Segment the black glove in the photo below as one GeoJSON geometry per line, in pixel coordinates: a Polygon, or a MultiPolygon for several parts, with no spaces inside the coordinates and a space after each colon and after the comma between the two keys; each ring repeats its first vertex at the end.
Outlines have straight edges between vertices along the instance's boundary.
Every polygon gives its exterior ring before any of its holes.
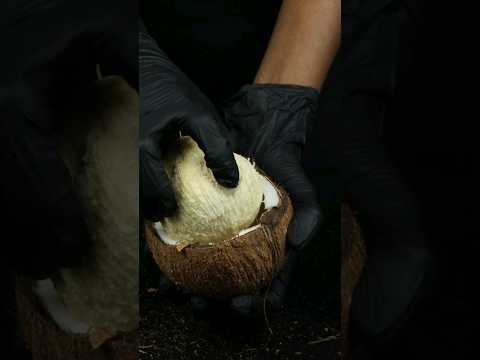
{"type": "Polygon", "coordinates": [[[235,187],[238,183],[239,173],[226,134],[221,134],[219,116],[213,105],[189,79],[172,63],[147,33],[144,26],[140,23],[140,51],[139,60],[140,64],[141,104],[139,144],[140,180],[141,209],[145,218],[155,220],[172,214],[176,208],[176,200],[162,163],[162,153],[167,145],[177,138],[180,132],[193,138],[204,152],[207,165],[212,171],[217,181],[222,185],[228,187],[235,187]]]}
{"type": "MultiPolygon", "coordinates": [[[[225,109],[225,119],[236,152],[253,159],[262,170],[289,193],[294,206],[294,214],[287,233],[287,259],[284,266],[271,284],[267,299],[272,308],[281,308],[298,256],[298,252],[306,246],[322,222],[322,214],[317,201],[316,192],[302,168],[302,159],[303,147],[306,142],[312,120],[316,111],[319,93],[315,89],[291,85],[249,85],[243,87],[229,102],[225,109]]],[[[252,312],[262,301],[257,297],[246,295],[232,299],[231,305],[234,310],[246,315],[252,312]]]]}

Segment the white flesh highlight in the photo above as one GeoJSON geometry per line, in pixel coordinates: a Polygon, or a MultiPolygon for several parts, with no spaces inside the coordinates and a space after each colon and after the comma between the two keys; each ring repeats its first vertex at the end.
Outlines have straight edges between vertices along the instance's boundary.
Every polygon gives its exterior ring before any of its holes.
{"type": "Polygon", "coordinates": [[[163,229],[162,224],[161,222],[157,222],[153,224],[159,238],[166,244],[169,245],[177,245],[179,242],[176,240],[175,240],[168,236],[168,235],[163,229]]]}
{"type": "Polygon", "coordinates": [[[265,177],[263,177],[264,185],[264,195],[263,202],[265,207],[265,211],[279,206],[280,202],[280,197],[275,187],[269,179],[265,177]]]}
{"type": "MultiPolygon", "coordinates": [[[[280,197],[278,192],[275,187],[269,179],[263,176],[262,175],[263,185],[263,202],[265,210],[266,211],[279,206],[280,202],[280,197]]],[[[166,233],[162,226],[162,222],[157,222],[153,224],[153,225],[159,237],[165,244],[170,245],[176,245],[180,243],[180,241],[175,240],[166,233]]],[[[240,231],[235,237],[242,236],[257,229],[261,227],[261,224],[256,224],[240,231]]]]}
{"type": "Polygon", "coordinates": [[[36,295],[45,311],[49,314],[50,318],[64,331],[71,334],[87,334],[90,328],[87,324],[74,318],[65,306],[56,290],[52,280],[48,278],[46,279],[35,281],[32,287],[32,291],[36,295]]]}

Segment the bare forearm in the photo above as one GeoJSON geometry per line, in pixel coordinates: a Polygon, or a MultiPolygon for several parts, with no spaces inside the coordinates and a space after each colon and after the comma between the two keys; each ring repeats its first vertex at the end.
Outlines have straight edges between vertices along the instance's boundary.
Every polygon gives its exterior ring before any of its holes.
{"type": "Polygon", "coordinates": [[[270,83],[300,85],[320,89],[326,77],[340,42],[341,30],[340,23],[341,0],[284,0],[268,47],[256,76],[255,83],[262,84],[270,83]]]}

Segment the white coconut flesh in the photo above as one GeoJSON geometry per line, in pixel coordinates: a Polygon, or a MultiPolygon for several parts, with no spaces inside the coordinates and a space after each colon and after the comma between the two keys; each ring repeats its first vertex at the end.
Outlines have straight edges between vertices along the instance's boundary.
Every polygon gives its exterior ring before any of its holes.
{"type": "Polygon", "coordinates": [[[264,176],[257,171],[254,164],[241,155],[233,154],[239,170],[239,181],[236,188],[227,188],[217,183],[211,170],[207,167],[204,157],[204,153],[190,137],[186,136],[179,140],[178,151],[166,158],[166,170],[174,190],[178,206],[177,212],[172,216],[155,223],[154,227],[161,240],[167,245],[177,245],[181,243],[211,246],[226,240],[243,235],[258,228],[261,224],[253,224],[262,208],[266,211],[278,206],[280,202],[280,197],[274,185],[264,176]]]}
{"type": "Polygon", "coordinates": [[[43,307],[53,320],[61,329],[67,333],[80,335],[81,334],[87,334],[91,327],[86,323],[74,317],[71,312],[67,309],[55,287],[55,286],[51,278],[35,281],[32,287],[32,291],[38,298],[43,307]]]}

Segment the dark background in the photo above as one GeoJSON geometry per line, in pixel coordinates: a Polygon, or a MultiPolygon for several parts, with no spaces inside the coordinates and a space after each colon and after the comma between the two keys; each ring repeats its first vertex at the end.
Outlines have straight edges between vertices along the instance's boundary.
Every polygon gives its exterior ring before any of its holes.
{"type": "Polygon", "coordinates": [[[409,16],[403,16],[401,32],[396,95],[387,115],[385,130],[385,140],[392,156],[407,182],[415,192],[422,205],[425,224],[433,247],[441,262],[441,281],[436,298],[427,308],[416,314],[404,339],[392,351],[391,358],[405,359],[436,358],[466,359],[473,358],[478,351],[474,351],[475,337],[478,332],[478,292],[476,288],[478,281],[478,230],[474,216],[476,205],[475,197],[474,156],[473,123],[469,121],[472,116],[467,110],[467,105],[470,101],[467,63],[468,55],[463,47],[462,21],[465,17],[460,10],[444,2],[420,1],[409,1],[409,16]]]}

